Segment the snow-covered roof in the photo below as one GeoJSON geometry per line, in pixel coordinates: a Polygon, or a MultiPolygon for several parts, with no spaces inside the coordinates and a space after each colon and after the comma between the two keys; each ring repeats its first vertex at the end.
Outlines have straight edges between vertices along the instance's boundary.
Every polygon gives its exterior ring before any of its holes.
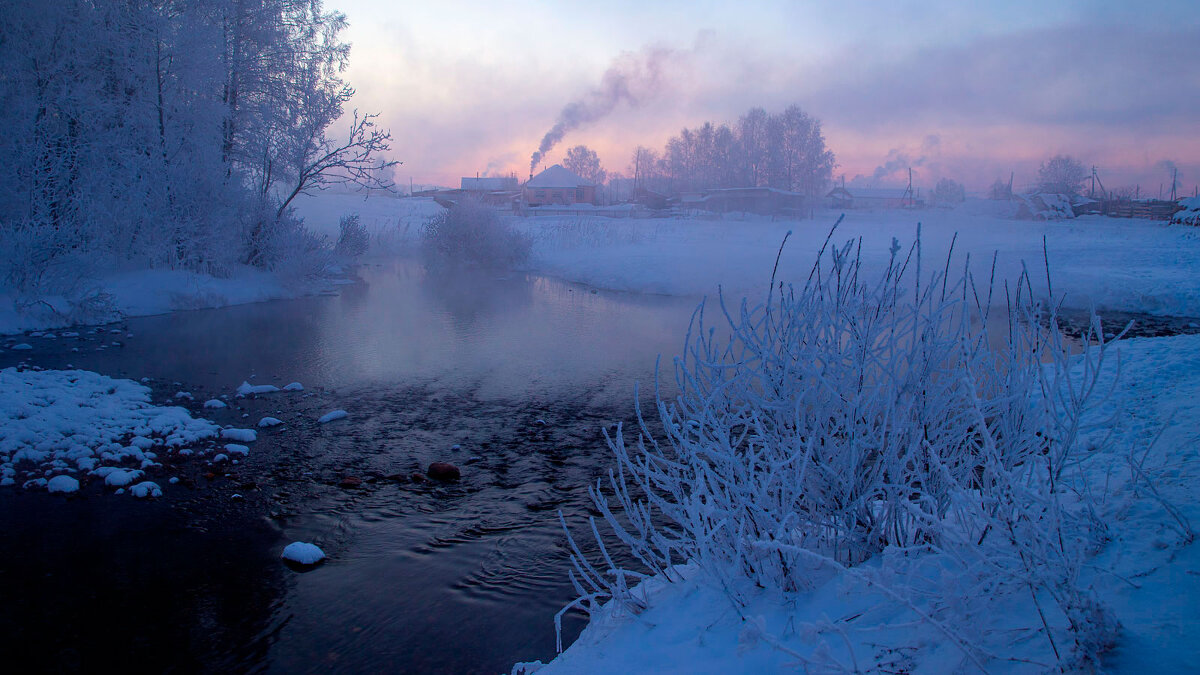
{"type": "Polygon", "coordinates": [[[912,196],[906,188],[866,188],[850,187],[846,189],[853,198],[860,199],[900,199],[912,196]]]}
{"type": "Polygon", "coordinates": [[[496,191],[516,188],[516,179],[511,177],[502,177],[463,177],[461,180],[461,189],[468,190],[491,191],[496,191]]]}
{"type": "Polygon", "coordinates": [[[575,188],[583,186],[594,186],[594,184],[562,166],[555,164],[528,181],[525,187],[536,188],[575,188]]]}

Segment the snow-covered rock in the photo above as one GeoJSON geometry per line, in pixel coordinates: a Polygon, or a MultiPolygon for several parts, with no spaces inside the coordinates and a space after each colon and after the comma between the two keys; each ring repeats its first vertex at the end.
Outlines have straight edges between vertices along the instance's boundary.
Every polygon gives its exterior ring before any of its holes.
{"type": "MultiPolygon", "coordinates": [[[[93,372],[78,370],[19,371],[10,367],[0,371],[0,467],[32,466],[41,471],[75,468],[106,479],[108,485],[123,486],[125,473],[133,473],[129,480],[140,476],[141,472],[126,465],[154,466],[156,456],[150,449],[159,446],[180,447],[218,435],[219,427],[206,420],[193,418],[185,408],[155,406],[150,403],[151,389],[132,381],[106,377],[93,372]]],[[[4,477],[17,481],[15,476],[5,473],[4,477]]]]}
{"type": "Polygon", "coordinates": [[[283,424],[283,421],[277,418],[268,416],[262,418],[258,423],[258,427],[265,428],[277,426],[283,424]]]}
{"type": "Polygon", "coordinates": [[[323,551],[314,544],[302,542],[293,542],[285,547],[281,557],[286,560],[302,565],[314,565],[320,562],[326,557],[323,551]]]}
{"type": "Polygon", "coordinates": [[[243,397],[253,395],[278,392],[279,388],[273,385],[251,385],[247,380],[237,387],[236,394],[243,397]]]}
{"type": "Polygon", "coordinates": [[[303,385],[299,382],[293,382],[284,386],[283,389],[286,391],[303,391],[304,389],[303,385]]]}
{"type": "Polygon", "coordinates": [[[12,346],[11,349],[20,351],[27,350],[31,350],[32,346],[27,343],[19,343],[12,346]]]}
{"type": "Polygon", "coordinates": [[[317,421],[322,424],[345,418],[349,415],[345,410],[334,410],[320,417],[317,421]]]}
{"type": "Polygon", "coordinates": [[[243,443],[256,441],[257,437],[257,432],[251,429],[226,428],[221,430],[220,434],[223,439],[242,442],[243,443]]]}
{"type": "Polygon", "coordinates": [[[140,470],[122,469],[116,469],[106,473],[104,477],[106,485],[113,487],[123,487],[128,485],[142,476],[144,472],[140,470]]]}
{"type": "Polygon", "coordinates": [[[48,491],[52,493],[72,493],[78,491],[80,483],[76,478],[65,475],[59,475],[48,480],[46,486],[48,491]]]}
{"type": "Polygon", "coordinates": [[[232,444],[225,444],[224,449],[231,455],[241,455],[243,456],[248,455],[249,447],[244,445],[230,443],[232,444]]]}
{"type": "Polygon", "coordinates": [[[161,497],[163,493],[160,487],[157,483],[150,481],[145,481],[132,486],[129,490],[132,495],[137,498],[154,498],[161,497]]]}
{"type": "Polygon", "coordinates": [[[203,407],[209,409],[222,409],[227,407],[226,403],[218,399],[210,399],[204,402],[203,407]]]}

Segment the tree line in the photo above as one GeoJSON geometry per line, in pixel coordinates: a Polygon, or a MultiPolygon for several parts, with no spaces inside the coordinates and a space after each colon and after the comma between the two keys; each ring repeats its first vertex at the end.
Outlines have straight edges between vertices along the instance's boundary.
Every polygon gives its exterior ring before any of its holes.
{"type": "Polygon", "coordinates": [[[379,160],[391,137],[374,125],[374,116],[357,114],[336,136],[327,133],[354,92],[342,78],[350,47],[339,38],[347,22],[342,14],[325,10],[321,0],[12,0],[0,17],[0,154],[6,161],[0,171],[0,237],[8,286],[27,287],[57,261],[108,261],[111,266],[164,267],[220,274],[238,263],[273,269],[318,244],[287,210],[294,196],[338,181],[383,187],[390,162],[379,160]]]}
{"type": "Polygon", "coordinates": [[[830,182],[835,162],[834,154],[826,147],[820,122],[793,104],[780,113],[770,114],[760,107],[750,109],[733,124],[707,122],[694,129],[685,128],[676,136],[669,139],[661,153],[639,145],[631,160],[630,172],[637,187],[664,193],[739,187],[767,187],[796,192],[812,197],[819,196],[830,182]]]}

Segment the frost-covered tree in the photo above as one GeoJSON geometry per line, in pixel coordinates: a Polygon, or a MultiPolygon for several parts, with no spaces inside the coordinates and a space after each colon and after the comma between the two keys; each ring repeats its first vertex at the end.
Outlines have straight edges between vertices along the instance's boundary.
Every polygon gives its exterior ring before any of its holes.
{"type": "Polygon", "coordinates": [[[180,268],[219,273],[242,261],[270,268],[299,258],[294,253],[315,250],[316,243],[286,211],[290,196],[339,179],[378,185],[379,156],[387,150],[388,135],[374,128],[371,116],[357,116],[346,138],[326,135],[353,91],[340,79],[350,47],[338,38],[346,23],[342,14],[325,11],[321,0],[158,0],[150,2],[12,0],[0,17],[0,120],[7,132],[0,139],[5,164],[0,168],[0,265],[8,285],[35,292],[66,283],[54,270],[69,270],[76,276],[95,265],[180,268]]]}
{"type": "Polygon", "coordinates": [[[707,122],[696,129],[685,129],[668,141],[662,155],[662,169],[672,191],[682,191],[737,187],[768,187],[799,192],[811,197],[817,196],[830,181],[835,161],[833,153],[827,149],[819,122],[794,105],[777,114],[769,114],[761,108],[754,108],[742,116],[735,127],[707,122]]]}
{"type": "Polygon", "coordinates": [[[1012,191],[1010,183],[998,177],[989,190],[989,198],[993,200],[1007,200],[1012,198],[1012,191]]]}
{"type": "Polygon", "coordinates": [[[596,152],[584,145],[578,145],[569,149],[562,162],[563,166],[585,179],[599,186],[605,184],[607,173],[602,167],[596,152]]]}
{"type": "Polygon", "coordinates": [[[962,184],[949,178],[944,177],[939,180],[934,189],[934,197],[937,202],[946,203],[956,203],[965,201],[965,190],[962,184]]]}
{"type": "Polygon", "coordinates": [[[1082,192],[1083,185],[1088,174],[1082,163],[1069,155],[1056,155],[1042,163],[1038,173],[1037,189],[1039,192],[1075,196],[1082,192]]]}

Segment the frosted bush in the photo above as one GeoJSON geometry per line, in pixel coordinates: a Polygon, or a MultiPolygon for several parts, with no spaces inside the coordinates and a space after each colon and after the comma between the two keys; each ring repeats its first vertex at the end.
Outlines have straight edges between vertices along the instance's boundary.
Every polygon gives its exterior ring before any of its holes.
{"type": "Polygon", "coordinates": [[[355,258],[364,254],[368,251],[370,244],[370,236],[365,225],[361,223],[358,213],[341,217],[339,224],[339,236],[335,248],[335,252],[343,257],[355,258]]]}
{"type": "Polygon", "coordinates": [[[421,234],[421,250],[426,262],[436,267],[457,264],[488,268],[514,267],[526,261],[531,253],[531,240],[525,235],[516,231],[501,219],[496,211],[484,205],[469,201],[454,205],[428,220],[421,234]]]}
{"type": "MultiPolygon", "coordinates": [[[[990,655],[934,617],[961,606],[961,597],[984,598],[1023,591],[1057,604],[1057,623],[1044,618],[1041,628],[1060,664],[1091,664],[1114,634],[1115,623],[1078,582],[1084,552],[1103,536],[1079,495],[1064,501],[1085,410],[1105,395],[1095,387],[1107,350],[1098,320],[1083,338],[1084,346],[1099,343],[1076,377],[1056,317],[1034,301],[1029,275],[1002,289],[1008,318],[1008,339],[993,341],[987,333],[994,289],[976,287],[967,265],[955,275],[948,259],[931,274],[921,270],[920,237],[905,255],[895,240],[887,269],[872,275],[860,262],[861,241],[822,249],[806,281],[797,285],[773,284],[764,302],[731,307],[721,298],[717,326],[710,325],[703,303],[695,312],[682,355],[673,361],[678,394],[671,399],[655,396],[663,433],[654,435],[639,410],[639,432],[631,447],[621,429],[606,438],[617,465],[590,490],[593,501],[617,537],[650,572],[670,578],[677,563],[692,562],[730,589],[740,581],[785,592],[807,589],[820,569],[846,572],[886,551],[898,566],[920,554],[940,560],[939,585],[921,584],[922,574],[897,574],[889,593],[943,633],[977,666],[990,655]]],[[[641,603],[628,590],[644,574],[615,566],[593,521],[603,565],[592,565],[571,540],[578,606],[591,610],[608,598],[637,612],[641,603]]]]}

